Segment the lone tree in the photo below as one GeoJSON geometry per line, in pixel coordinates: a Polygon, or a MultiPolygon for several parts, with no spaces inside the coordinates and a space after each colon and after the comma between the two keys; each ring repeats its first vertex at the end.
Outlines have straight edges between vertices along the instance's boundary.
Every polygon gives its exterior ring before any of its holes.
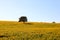
{"type": "Polygon", "coordinates": [[[27,17],[26,16],[22,16],[19,18],[19,22],[25,22],[23,23],[27,22],[27,17]]]}
{"type": "Polygon", "coordinates": [[[52,23],[56,23],[54,20],[52,23]]]}

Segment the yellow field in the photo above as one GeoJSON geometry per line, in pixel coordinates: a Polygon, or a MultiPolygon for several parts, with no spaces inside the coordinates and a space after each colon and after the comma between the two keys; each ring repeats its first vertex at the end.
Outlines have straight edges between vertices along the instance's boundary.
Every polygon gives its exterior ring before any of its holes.
{"type": "Polygon", "coordinates": [[[0,40],[60,40],[60,23],[45,23],[39,22],[41,23],[35,22],[30,22],[24,23],[20,22],[16,22],[10,21],[12,22],[6,21],[0,21],[0,40]]]}

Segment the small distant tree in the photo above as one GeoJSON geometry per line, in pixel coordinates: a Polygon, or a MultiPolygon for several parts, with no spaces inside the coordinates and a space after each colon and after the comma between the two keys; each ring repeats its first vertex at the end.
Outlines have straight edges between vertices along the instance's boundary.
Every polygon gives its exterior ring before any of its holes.
{"type": "Polygon", "coordinates": [[[54,23],[55,23],[55,21],[51,22],[54,23]]]}
{"type": "Polygon", "coordinates": [[[23,23],[27,22],[27,17],[26,16],[22,16],[19,18],[19,22],[23,22],[23,23]]]}

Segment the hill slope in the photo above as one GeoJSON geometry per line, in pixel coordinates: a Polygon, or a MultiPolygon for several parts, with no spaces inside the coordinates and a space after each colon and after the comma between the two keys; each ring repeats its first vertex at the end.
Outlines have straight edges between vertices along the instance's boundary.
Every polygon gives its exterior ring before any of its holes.
{"type": "Polygon", "coordinates": [[[60,28],[60,23],[45,23],[31,22],[24,23],[20,22],[10,22],[4,21],[0,21],[0,39],[3,40],[60,40],[60,30],[59,32],[60,28]]]}

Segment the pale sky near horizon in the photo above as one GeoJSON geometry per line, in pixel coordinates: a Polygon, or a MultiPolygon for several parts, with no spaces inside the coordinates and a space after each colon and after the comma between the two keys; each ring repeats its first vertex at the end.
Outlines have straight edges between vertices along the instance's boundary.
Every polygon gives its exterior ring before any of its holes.
{"type": "Polygon", "coordinates": [[[38,22],[52,22],[53,21],[60,22],[60,0],[0,0],[0,20],[14,20],[18,21],[18,18],[22,16],[27,16],[28,20],[28,21],[35,22],[33,21],[38,22]]]}

